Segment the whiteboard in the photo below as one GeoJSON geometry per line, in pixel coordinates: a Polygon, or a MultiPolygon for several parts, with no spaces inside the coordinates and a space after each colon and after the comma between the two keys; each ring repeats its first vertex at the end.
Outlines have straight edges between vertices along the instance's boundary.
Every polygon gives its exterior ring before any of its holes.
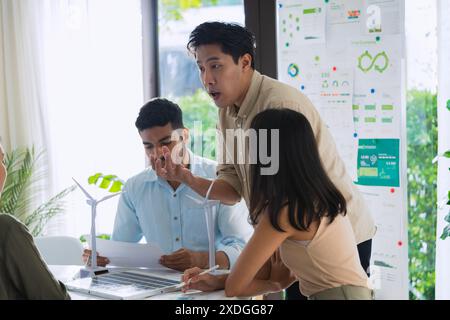
{"type": "Polygon", "coordinates": [[[363,194],[377,226],[377,232],[373,240],[371,266],[371,282],[375,290],[376,299],[409,299],[408,257],[406,152],[406,91],[405,34],[404,26],[405,6],[404,0],[277,0],[277,21],[278,79],[303,92],[314,104],[331,132],[349,173],[363,194]]]}

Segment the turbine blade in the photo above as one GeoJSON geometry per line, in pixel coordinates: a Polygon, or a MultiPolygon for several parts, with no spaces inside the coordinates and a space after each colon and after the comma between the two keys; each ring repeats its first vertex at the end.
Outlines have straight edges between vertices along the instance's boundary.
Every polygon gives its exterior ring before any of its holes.
{"type": "Polygon", "coordinates": [[[95,200],[80,184],[79,182],[72,177],[72,179],[77,185],[86,196],[87,197],[92,200],[95,201],[95,200]]]}

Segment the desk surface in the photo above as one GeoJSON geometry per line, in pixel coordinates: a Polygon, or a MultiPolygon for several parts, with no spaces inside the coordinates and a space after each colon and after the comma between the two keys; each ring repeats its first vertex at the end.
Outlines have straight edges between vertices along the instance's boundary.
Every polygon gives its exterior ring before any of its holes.
{"type": "MultiPolygon", "coordinates": [[[[223,299],[230,300],[236,299],[226,297],[223,290],[210,292],[189,291],[185,293],[180,292],[176,292],[152,296],[145,300],[225,300],[223,299]]],[[[50,265],[49,268],[55,277],[55,278],[64,283],[72,280],[76,278],[81,267],[83,266],[70,266],[50,265]]],[[[167,277],[174,280],[180,280],[181,276],[181,273],[176,271],[164,268],[159,269],[148,269],[149,272],[167,277]]],[[[103,298],[97,297],[79,292],[69,291],[70,296],[74,300],[103,300],[103,298]]]]}

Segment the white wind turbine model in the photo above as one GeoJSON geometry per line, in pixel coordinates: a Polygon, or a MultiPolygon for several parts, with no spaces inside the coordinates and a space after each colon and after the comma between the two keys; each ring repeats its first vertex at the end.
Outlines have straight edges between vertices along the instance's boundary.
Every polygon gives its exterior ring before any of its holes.
{"type": "MultiPolygon", "coordinates": [[[[186,196],[188,197],[204,207],[205,216],[208,236],[208,241],[209,247],[208,254],[209,268],[216,266],[215,259],[215,228],[216,208],[221,202],[217,200],[208,200],[213,185],[216,180],[213,180],[207,192],[206,196],[203,202],[190,196],[186,196]]],[[[218,272],[215,270],[210,272],[211,274],[218,272]]]]}
{"type": "Polygon", "coordinates": [[[73,177],[73,180],[85,195],[87,198],[86,203],[91,206],[91,235],[90,233],[91,241],[91,251],[90,259],[87,259],[91,261],[91,264],[87,263],[85,267],[80,270],[80,277],[82,278],[95,276],[97,274],[107,271],[107,269],[102,267],[97,267],[97,261],[96,238],[96,228],[95,224],[96,214],[97,205],[102,202],[121,194],[122,192],[115,193],[111,195],[107,195],[99,200],[94,199],[73,177]]]}

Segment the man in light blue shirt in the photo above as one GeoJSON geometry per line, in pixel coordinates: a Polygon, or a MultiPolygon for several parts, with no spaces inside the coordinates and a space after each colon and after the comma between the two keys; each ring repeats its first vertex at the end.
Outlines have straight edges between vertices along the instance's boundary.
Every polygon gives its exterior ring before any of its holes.
{"type": "MultiPolygon", "coordinates": [[[[151,167],[126,181],[119,203],[111,240],[129,242],[138,242],[144,237],[148,243],[157,244],[166,254],[161,257],[160,262],[163,266],[182,271],[195,266],[203,268],[208,267],[208,236],[204,210],[198,200],[202,201],[198,194],[184,184],[178,182],[165,180],[157,176],[151,167]]],[[[175,104],[165,99],[153,99],[141,108],[136,124],[144,145],[146,153],[154,168],[156,158],[163,162],[162,149],[165,146],[178,153],[184,166],[189,168],[193,174],[209,179],[216,179],[216,162],[195,155],[186,148],[189,135],[188,130],[183,126],[181,109],[175,104]],[[178,134],[172,135],[175,130],[178,134]],[[174,137],[178,136],[178,142],[174,137]]],[[[251,235],[253,229],[247,220],[248,211],[243,201],[234,206],[220,205],[216,208],[215,231],[216,263],[223,269],[231,268],[251,235]]],[[[100,265],[108,263],[107,257],[97,257],[100,265]]]]}

